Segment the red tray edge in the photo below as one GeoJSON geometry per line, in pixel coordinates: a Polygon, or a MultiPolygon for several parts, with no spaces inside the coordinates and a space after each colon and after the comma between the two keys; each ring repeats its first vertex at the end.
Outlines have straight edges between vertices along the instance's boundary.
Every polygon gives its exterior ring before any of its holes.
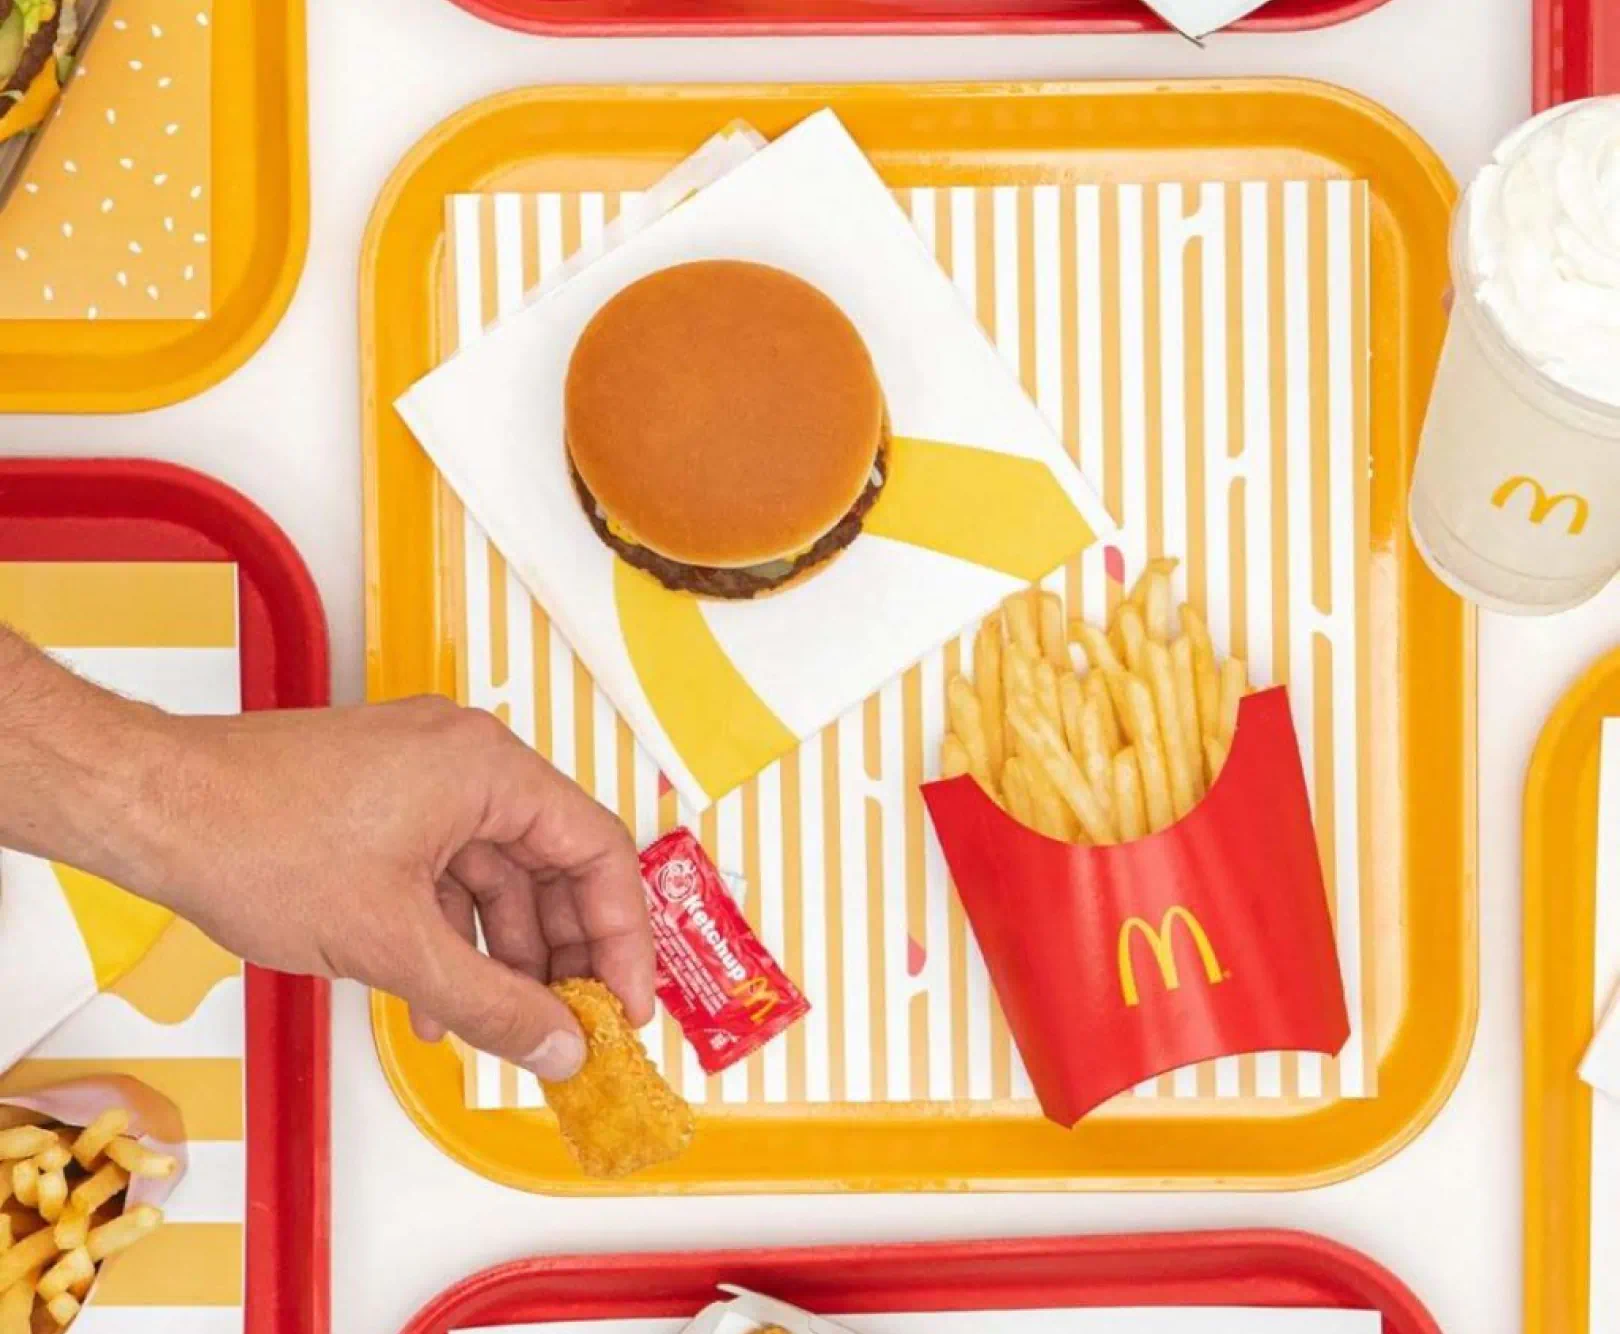
{"type": "MultiPolygon", "coordinates": [[[[1086,1280],[1099,1291],[1093,1304],[1167,1305],[1166,1283],[1196,1283],[1209,1293],[1194,1304],[1291,1305],[1325,1302],[1321,1290],[1329,1285],[1346,1299],[1324,1304],[1380,1310],[1385,1334],[1440,1334],[1439,1326],[1412,1290],[1376,1261],[1340,1243],[1312,1234],[1281,1229],[1012,1239],[985,1241],[673,1253],[545,1256],[498,1265],[468,1277],[429,1301],[405,1327],[401,1334],[446,1334],[467,1324],[582,1317],[561,1307],[608,1283],[662,1284],[664,1313],[679,1314],[666,1297],[672,1283],[685,1285],[684,1299],[700,1303],[711,1295],[716,1277],[773,1289],[773,1295],[808,1301],[822,1274],[843,1294],[826,1311],[860,1309],[961,1309],[967,1302],[940,1302],[936,1296],[951,1289],[953,1276],[992,1265],[1012,1276],[1058,1263],[1065,1271],[1111,1266],[1115,1273],[1086,1280]],[[928,1273],[934,1297],[881,1276],[899,1266],[928,1273]],[[558,1290],[549,1307],[533,1309],[519,1289],[549,1286],[558,1290]],[[1299,1285],[1315,1282],[1318,1291],[1311,1296],[1299,1285]]],[[[655,1314],[642,1299],[635,1314],[655,1314]]],[[[613,1318],[595,1310],[591,1318],[613,1318]]]]}
{"type": "MultiPolygon", "coordinates": [[[[249,1138],[250,1203],[266,1192],[281,1206],[289,1189],[295,1193],[280,1227],[267,1234],[247,1223],[246,1334],[328,1334],[330,1325],[330,1021],[327,982],[247,969],[247,1111],[255,1123],[287,1133],[287,1140],[249,1138]],[[277,1052],[295,1056],[291,1062],[274,1059],[277,1052]],[[298,1192],[300,1171],[307,1190],[298,1192]]],[[[325,614],[313,579],[289,538],[262,510],[233,489],[192,470],[156,461],[109,459],[41,459],[0,460],[0,517],[10,514],[39,521],[97,519],[184,527],[229,553],[262,596],[271,612],[275,672],[273,697],[249,707],[319,707],[330,699],[329,644],[325,614]]]]}
{"type": "Polygon", "coordinates": [[[1534,104],[1537,111],[1569,101],[1601,94],[1620,92],[1620,11],[1603,9],[1608,0],[1536,0],[1533,23],[1534,43],[1534,104]]]}
{"type": "MultiPolygon", "coordinates": [[[[813,36],[851,35],[1096,34],[1170,31],[1167,25],[1142,6],[1114,7],[1088,16],[1062,17],[1050,14],[998,13],[991,8],[923,19],[905,14],[902,0],[882,0],[894,8],[863,19],[807,14],[778,19],[748,18],[736,12],[692,17],[673,14],[622,20],[546,0],[452,0],[476,18],[511,30],[550,37],[813,36]]],[[[1385,5],[1390,0],[1299,0],[1294,11],[1268,15],[1264,10],[1233,23],[1228,31],[1259,33],[1289,33],[1323,28],[1351,21],[1385,5]]]]}

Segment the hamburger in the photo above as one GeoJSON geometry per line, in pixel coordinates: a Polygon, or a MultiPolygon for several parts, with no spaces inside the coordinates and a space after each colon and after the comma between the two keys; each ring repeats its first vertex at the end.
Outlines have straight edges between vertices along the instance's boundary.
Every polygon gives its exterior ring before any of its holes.
{"type": "Polygon", "coordinates": [[[793,275],[758,263],[702,260],[655,272],[620,291],[590,321],[572,353],[564,391],[564,439],[574,487],[594,532],[622,558],[672,589],[718,599],[747,599],[774,592],[818,570],[853,543],[886,482],[888,424],[884,401],[869,352],[851,321],[825,294],[793,275]]]}
{"type": "Polygon", "coordinates": [[[38,127],[54,105],[64,83],[80,33],[78,0],[0,0],[0,145],[38,127]]]}

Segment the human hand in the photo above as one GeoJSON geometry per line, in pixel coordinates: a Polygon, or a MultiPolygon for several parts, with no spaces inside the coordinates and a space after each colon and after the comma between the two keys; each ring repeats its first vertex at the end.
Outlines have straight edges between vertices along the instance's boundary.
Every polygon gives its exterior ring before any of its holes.
{"type": "Polygon", "coordinates": [[[616,992],[638,1027],[653,1013],[654,957],[634,844],[623,824],[488,714],[426,697],[360,708],[161,720],[152,785],[158,796],[123,883],[189,918],[216,941],[250,961],[286,971],[355,979],[406,999],[419,1037],[435,1042],[448,1031],[549,1081],[568,1077],[582,1064],[585,1048],[573,1016],[543,983],[566,976],[595,975],[616,992]],[[488,957],[476,949],[475,918],[482,926],[488,957]]]}

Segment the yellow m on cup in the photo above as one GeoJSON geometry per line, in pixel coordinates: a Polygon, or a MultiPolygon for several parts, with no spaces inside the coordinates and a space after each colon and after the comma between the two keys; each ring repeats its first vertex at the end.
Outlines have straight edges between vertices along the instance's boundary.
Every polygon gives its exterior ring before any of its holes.
{"type": "Polygon", "coordinates": [[[1521,488],[1529,488],[1531,492],[1529,522],[1539,525],[1548,519],[1556,508],[1567,501],[1572,505],[1572,513],[1568,529],[1569,535],[1579,535],[1587,525],[1590,509],[1589,502],[1582,496],[1574,492],[1548,494],[1540,482],[1526,475],[1508,478],[1492,493],[1491,502],[1497,508],[1504,509],[1521,488]]]}
{"type": "Polygon", "coordinates": [[[1140,917],[1129,918],[1121,925],[1118,942],[1118,967],[1122,993],[1127,1006],[1134,1007],[1141,1004],[1132,949],[1133,939],[1138,933],[1149,945],[1166,990],[1175,992],[1180,986],[1180,975],[1175,956],[1173,930],[1178,925],[1186,929],[1199,954],[1207,979],[1212,986],[1225,981],[1226,975],[1206,932],[1196,916],[1184,907],[1177,904],[1166,911],[1157,930],[1140,917]]]}

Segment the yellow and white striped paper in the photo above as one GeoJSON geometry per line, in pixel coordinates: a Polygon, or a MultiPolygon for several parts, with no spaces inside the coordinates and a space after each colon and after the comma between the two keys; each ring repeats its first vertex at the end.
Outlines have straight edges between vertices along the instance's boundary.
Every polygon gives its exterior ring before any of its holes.
{"type": "MultiPolygon", "coordinates": [[[[169,925],[141,961],[101,993],[87,970],[88,999],[16,1064],[0,1072],[0,1097],[92,1074],[128,1075],[158,1090],[179,1106],[188,1136],[189,1171],[165,1205],[166,1225],[110,1267],[74,1328],[82,1334],[239,1334],[243,1327],[243,1250],[245,1217],[244,1072],[245,1034],[242,965],[185,922],[169,925]]],[[[0,621],[18,628],[76,671],[114,689],[181,713],[227,713],[240,711],[237,571],[231,564],[0,564],[0,621]]],[[[0,997],[6,992],[8,951],[47,952],[34,933],[17,931],[22,896],[54,891],[67,870],[7,852],[0,857],[0,997]]],[[[60,968],[79,967],[71,950],[48,951],[60,968]]],[[[17,1009],[0,1003],[0,1026],[16,1019],[17,1009]]],[[[102,958],[119,943],[89,952],[102,958]]]]}
{"type": "MultiPolygon", "coordinates": [[[[1178,1071],[1111,1103],[1100,1115],[1241,1114],[1257,1105],[1372,1095],[1376,1071],[1370,1052],[1373,939],[1363,931],[1368,837],[1366,607],[1368,408],[1368,204],[1363,182],[1285,182],[915,188],[896,192],[900,203],[1122,526],[1120,536],[1051,578],[1075,611],[1100,619],[1150,554],[1183,555],[1176,592],[1206,606],[1217,647],[1248,658],[1255,682],[1289,684],[1318,826],[1354,1030],[1341,1058],[1269,1053],[1178,1071]]],[[[708,1079],[667,1019],[647,1034],[654,1057],[692,1101],[733,1107],[926,1102],[1038,1112],[925,820],[917,785],[933,775],[944,722],[943,681],[970,663],[971,638],[945,647],[693,821],[446,486],[439,492],[463,700],[492,710],[624,817],[642,842],[676,822],[694,822],[721,866],[744,874],[748,916],[813,1001],[808,1018],[748,1062],[708,1079]]],[[[616,216],[635,195],[591,192],[454,196],[449,202],[443,355],[472,339],[616,216]]],[[[528,1075],[467,1052],[467,1101],[478,1108],[537,1106],[540,1092],[528,1075]]]]}

